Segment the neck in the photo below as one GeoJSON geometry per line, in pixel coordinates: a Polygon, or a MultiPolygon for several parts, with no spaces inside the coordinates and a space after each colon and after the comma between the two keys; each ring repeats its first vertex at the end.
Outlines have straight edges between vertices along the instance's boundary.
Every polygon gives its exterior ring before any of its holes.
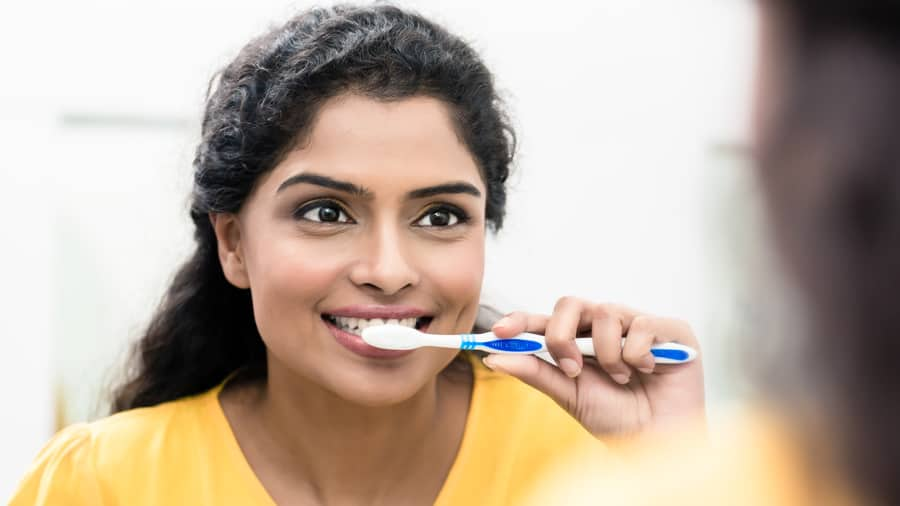
{"type": "Polygon", "coordinates": [[[347,401],[317,384],[276,367],[270,367],[268,378],[261,387],[254,408],[258,433],[267,458],[284,478],[280,481],[298,484],[320,502],[333,504],[396,502],[397,495],[416,496],[434,495],[439,491],[456,455],[464,427],[471,385],[449,382],[442,374],[435,377],[413,396],[399,404],[373,407],[347,401]]]}

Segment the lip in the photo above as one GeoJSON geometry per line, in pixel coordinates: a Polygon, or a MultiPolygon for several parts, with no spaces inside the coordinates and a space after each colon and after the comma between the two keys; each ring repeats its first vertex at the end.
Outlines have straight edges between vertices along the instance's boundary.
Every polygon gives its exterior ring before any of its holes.
{"type": "Polygon", "coordinates": [[[402,357],[411,354],[414,350],[388,350],[375,347],[368,344],[359,335],[348,332],[334,325],[323,318],[322,320],[337,342],[352,352],[365,358],[382,359],[393,359],[402,357]]]}
{"type": "MultiPolygon", "coordinates": [[[[342,317],[370,319],[380,318],[385,320],[392,319],[417,318],[430,316],[434,315],[424,309],[413,306],[389,305],[351,305],[324,311],[323,315],[342,317]]],[[[367,358],[384,359],[400,358],[409,354],[416,350],[387,350],[372,346],[362,340],[361,336],[351,333],[336,326],[323,317],[322,320],[337,342],[354,353],[367,358]]],[[[426,331],[429,323],[419,330],[426,331]]]]}

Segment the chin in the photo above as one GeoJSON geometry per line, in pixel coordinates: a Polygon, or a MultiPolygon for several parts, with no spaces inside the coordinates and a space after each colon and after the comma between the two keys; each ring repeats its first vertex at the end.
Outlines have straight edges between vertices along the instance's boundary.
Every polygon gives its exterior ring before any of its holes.
{"type": "Polygon", "coordinates": [[[453,359],[456,352],[443,350],[437,353],[433,350],[418,350],[417,353],[404,358],[403,363],[393,364],[389,367],[379,363],[347,365],[342,367],[340,371],[329,371],[325,387],[344,400],[359,405],[369,407],[385,407],[401,404],[408,401],[430,386],[438,375],[453,359]],[[423,356],[416,356],[419,352],[423,356]]]}
{"type": "Polygon", "coordinates": [[[354,374],[348,371],[339,378],[333,378],[328,386],[330,390],[345,401],[355,404],[368,407],[386,407],[406,402],[418,394],[429,383],[433,376],[412,378],[406,375],[400,376],[397,372],[393,373],[394,377],[383,377],[393,374],[388,372],[375,375],[371,374],[354,374]]]}

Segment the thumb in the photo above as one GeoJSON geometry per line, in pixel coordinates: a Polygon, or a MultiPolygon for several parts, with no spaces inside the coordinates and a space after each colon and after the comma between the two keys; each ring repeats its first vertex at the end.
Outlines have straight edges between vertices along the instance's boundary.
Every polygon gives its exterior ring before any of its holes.
{"type": "Polygon", "coordinates": [[[484,364],[490,369],[513,376],[534,388],[544,393],[564,408],[568,410],[576,404],[577,392],[575,380],[569,377],[556,367],[532,355],[518,354],[490,354],[483,359],[484,364]]]}

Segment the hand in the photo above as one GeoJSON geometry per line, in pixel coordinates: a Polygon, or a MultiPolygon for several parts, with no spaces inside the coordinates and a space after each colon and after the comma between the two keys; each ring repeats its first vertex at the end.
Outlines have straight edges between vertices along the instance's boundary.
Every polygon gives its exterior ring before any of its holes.
{"type": "Polygon", "coordinates": [[[699,350],[698,342],[689,325],[683,321],[644,314],[618,305],[599,304],[571,297],[564,297],[558,301],[551,316],[518,312],[510,314],[496,323],[491,330],[500,338],[511,338],[523,332],[543,334],[550,352],[559,368],[531,355],[491,354],[483,360],[488,367],[514,376],[551,397],[595,436],[627,436],[650,429],[654,429],[704,415],[704,387],[702,366],[700,356],[690,363],[674,365],[656,364],[649,350],[653,344],[675,341],[699,350]],[[575,337],[591,335],[597,359],[582,356],[574,342],[575,337]],[[623,336],[627,338],[623,347],[621,341],[623,336]]]}

